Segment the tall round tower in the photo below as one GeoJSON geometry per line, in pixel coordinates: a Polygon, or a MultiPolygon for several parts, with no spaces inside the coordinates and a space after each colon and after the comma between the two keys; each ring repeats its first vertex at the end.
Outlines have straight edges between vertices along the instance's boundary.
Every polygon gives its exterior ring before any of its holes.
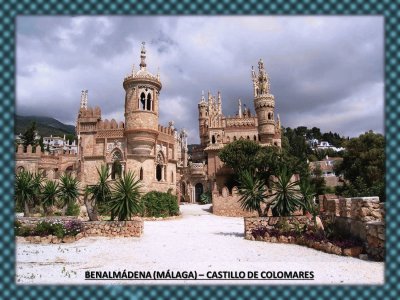
{"type": "Polygon", "coordinates": [[[140,156],[148,156],[155,145],[155,142],[158,132],[159,100],[159,94],[162,87],[160,80],[159,74],[153,75],[147,71],[145,42],[142,42],[140,69],[136,72],[133,67],[132,73],[124,79],[123,86],[126,92],[125,101],[125,134],[127,138],[128,148],[128,154],[132,154],[140,156]]]}
{"type": "Polygon", "coordinates": [[[274,110],[275,106],[275,102],[274,97],[270,92],[270,85],[269,78],[265,70],[263,62],[261,58],[258,63],[258,67],[259,71],[257,75],[252,67],[252,76],[254,91],[254,104],[257,115],[258,123],[258,130],[260,143],[263,144],[272,145],[275,132],[274,110]]]}
{"type": "Polygon", "coordinates": [[[201,145],[204,146],[207,144],[207,118],[208,120],[207,111],[207,104],[205,100],[204,94],[204,90],[202,93],[202,97],[200,103],[198,104],[199,116],[198,120],[199,122],[199,132],[201,145]]]}

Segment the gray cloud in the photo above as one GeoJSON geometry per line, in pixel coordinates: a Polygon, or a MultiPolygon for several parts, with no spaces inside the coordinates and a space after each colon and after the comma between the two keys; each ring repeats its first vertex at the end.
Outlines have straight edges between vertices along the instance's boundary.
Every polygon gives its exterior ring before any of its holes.
{"type": "Polygon", "coordinates": [[[343,135],[354,136],[370,129],[383,133],[383,17],[186,17],[17,17],[17,113],[52,116],[64,122],[74,124],[79,104],[80,90],[89,89],[89,104],[101,106],[104,118],[123,119],[123,104],[124,94],[122,83],[124,76],[130,72],[134,63],[138,69],[141,41],[146,41],[148,69],[155,74],[159,68],[163,85],[160,107],[160,123],[164,124],[173,118],[177,128],[186,127],[191,135],[190,142],[198,142],[197,107],[202,91],[222,92],[223,108],[225,115],[235,115],[238,97],[249,107],[253,109],[250,70],[252,65],[257,66],[258,58],[263,58],[271,80],[271,88],[276,100],[276,107],[284,126],[318,126],[325,131],[336,131],[343,135]]]}

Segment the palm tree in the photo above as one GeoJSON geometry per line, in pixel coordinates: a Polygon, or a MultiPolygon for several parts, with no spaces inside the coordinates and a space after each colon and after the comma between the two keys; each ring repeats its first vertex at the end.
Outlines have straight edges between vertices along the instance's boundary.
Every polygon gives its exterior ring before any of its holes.
{"type": "Polygon", "coordinates": [[[118,217],[118,220],[122,221],[129,220],[131,216],[135,214],[140,213],[141,209],[140,202],[140,189],[141,187],[140,180],[137,180],[133,172],[129,171],[129,172],[117,179],[113,187],[112,192],[112,196],[110,204],[108,207],[109,210],[118,217]]]}
{"type": "Polygon", "coordinates": [[[297,208],[302,207],[302,203],[300,199],[298,186],[299,182],[297,181],[291,181],[293,174],[286,166],[282,166],[282,167],[278,169],[275,175],[276,180],[272,180],[271,187],[274,192],[271,196],[272,200],[272,212],[274,216],[290,216],[297,208]]]}
{"type": "Polygon", "coordinates": [[[77,179],[68,174],[63,174],[60,179],[59,194],[59,198],[61,201],[63,209],[61,210],[64,216],[68,205],[71,205],[75,203],[78,196],[79,196],[78,183],[77,179]]]}
{"type": "Polygon", "coordinates": [[[56,182],[48,179],[42,188],[41,195],[42,204],[45,214],[49,213],[48,212],[48,208],[51,206],[55,205],[58,199],[59,193],[59,184],[56,182]]]}
{"type": "Polygon", "coordinates": [[[268,212],[270,204],[266,202],[267,189],[265,184],[263,180],[257,176],[253,176],[251,172],[244,170],[240,175],[238,192],[241,196],[239,200],[242,208],[247,211],[257,211],[260,217],[264,215],[268,212]],[[262,202],[268,204],[263,213],[261,206],[262,202]]]}
{"type": "Polygon", "coordinates": [[[41,192],[42,184],[44,180],[44,176],[42,172],[39,171],[39,172],[33,174],[32,177],[32,182],[34,191],[33,202],[34,206],[36,205],[40,205],[40,196],[41,192]]]}
{"type": "Polygon", "coordinates": [[[21,205],[21,207],[24,207],[24,216],[27,217],[30,215],[30,205],[32,205],[35,196],[36,191],[35,186],[33,180],[33,173],[24,170],[16,174],[15,183],[15,193],[14,197],[17,204],[21,205]]]}
{"type": "Polygon", "coordinates": [[[98,216],[97,209],[99,204],[106,204],[110,202],[112,194],[111,193],[109,177],[110,177],[108,165],[102,165],[99,171],[98,167],[97,170],[99,177],[97,184],[93,185],[87,187],[86,191],[85,200],[85,204],[87,208],[88,214],[91,221],[95,221],[98,220],[98,216]],[[91,203],[87,202],[87,198],[90,194],[91,203]]]}

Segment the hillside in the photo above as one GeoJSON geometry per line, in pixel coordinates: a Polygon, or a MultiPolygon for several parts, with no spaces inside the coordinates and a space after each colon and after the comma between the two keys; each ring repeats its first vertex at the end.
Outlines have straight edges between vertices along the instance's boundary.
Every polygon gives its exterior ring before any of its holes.
{"type": "Polygon", "coordinates": [[[61,137],[65,134],[71,134],[75,135],[75,126],[71,125],[67,125],[55,119],[50,117],[34,116],[21,116],[15,115],[15,125],[14,132],[15,134],[24,133],[34,120],[36,123],[39,134],[43,137],[52,135],[55,136],[61,136],[61,137]]]}

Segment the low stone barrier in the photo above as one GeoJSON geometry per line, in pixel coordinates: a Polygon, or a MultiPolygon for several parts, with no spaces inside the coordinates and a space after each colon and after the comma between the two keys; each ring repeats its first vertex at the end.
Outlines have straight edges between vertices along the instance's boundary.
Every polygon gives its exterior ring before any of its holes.
{"type": "Polygon", "coordinates": [[[367,253],[370,258],[377,260],[384,260],[385,256],[385,222],[368,222],[366,226],[367,232],[366,237],[367,253]]]}
{"type": "MultiPolygon", "coordinates": [[[[144,221],[140,218],[133,218],[132,220],[126,221],[83,221],[82,223],[83,231],[76,236],[66,236],[63,238],[58,238],[55,236],[29,236],[25,238],[28,241],[35,243],[65,243],[72,242],[86,236],[98,236],[121,237],[139,237],[143,234],[144,221]]],[[[42,221],[48,221],[46,222],[56,221],[65,224],[72,220],[76,220],[76,217],[57,217],[37,218],[19,217],[15,219],[20,222],[24,226],[34,227],[38,223],[42,221]]]]}
{"type": "Polygon", "coordinates": [[[143,232],[143,220],[139,218],[128,221],[93,221],[83,222],[84,232],[84,236],[103,236],[126,237],[140,237],[143,232]]]}
{"type": "Polygon", "coordinates": [[[221,194],[216,190],[213,191],[212,196],[212,210],[213,214],[221,216],[236,217],[254,217],[258,216],[258,213],[254,211],[253,212],[249,212],[242,209],[239,200],[241,196],[237,193],[237,189],[235,186],[232,190],[232,193],[229,193],[228,187],[223,187],[221,194]]]}

